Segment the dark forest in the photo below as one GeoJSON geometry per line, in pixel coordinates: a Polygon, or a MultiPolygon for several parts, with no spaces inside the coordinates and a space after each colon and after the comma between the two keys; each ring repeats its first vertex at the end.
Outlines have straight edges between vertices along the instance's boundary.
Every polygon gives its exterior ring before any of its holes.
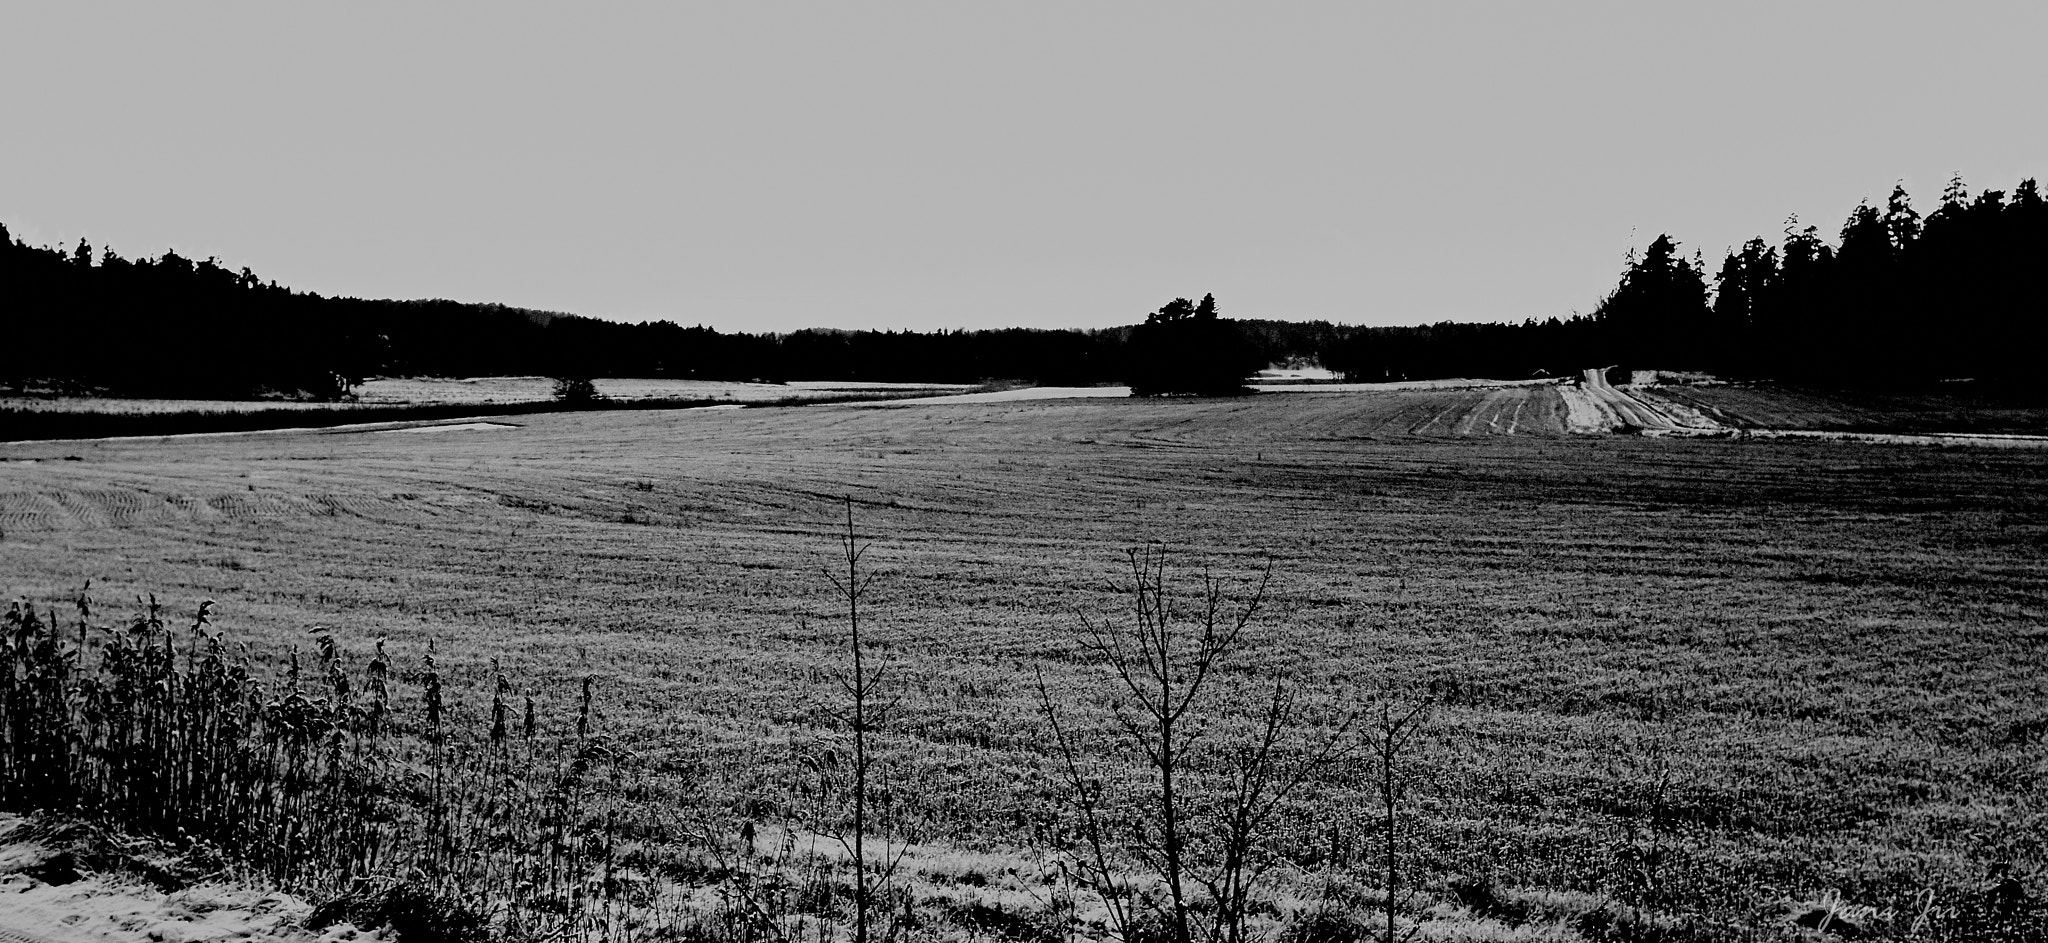
{"type": "MultiPolygon", "coordinates": [[[[1152,369],[1144,325],[1100,330],[802,331],[786,334],[727,333],[665,321],[632,324],[490,304],[321,297],[174,252],[132,260],[82,240],[74,248],[29,246],[0,227],[0,298],[11,343],[0,377],[8,389],[143,396],[344,398],[366,376],[521,376],[969,382],[997,379],[1059,385],[1128,382],[1152,369]]],[[[1355,380],[1558,375],[1607,364],[1707,371],[1725,376],[1844,386],[1895,385],[1956,378],[2015,379],[2033,375],[2048,336],[2048,209],[2035,181],[1973,195],[1956,178],[1924,217],[1899,186],[1882,206],[1858,205],[1831,242],[1814,226],[1788,219],[1778,243],[1755,238],[1729,253],[1716,271],[1666,234],[1628,257],[1618,285],[1588,313],[1515,323],[1444,323],[1403,327],[1227,319],[1234,362],[1318,362],[1355,380]]]]}

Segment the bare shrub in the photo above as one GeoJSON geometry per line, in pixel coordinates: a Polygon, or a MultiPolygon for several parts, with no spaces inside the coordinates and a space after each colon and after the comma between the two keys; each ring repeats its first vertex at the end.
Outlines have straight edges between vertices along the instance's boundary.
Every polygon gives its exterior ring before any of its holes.
{"type": "Polygon", "coordinates": [[[1261,882],[1280,859],[1270,843],[1277,813],[1314,773],[1332,764],[1351,747],[1353,719],[1347,717],[1325,734],[1301,740],[1292,736],[1306,721],[1294,691],[1285,681],[1276,681],[1248,730],[1224,745],[1213,745],[1207,735],[1221,721],[1211,706],[1219,668],[1238,647],[1265,598],[1271,567],[1233,609],[1221,584],[1206,577],[1189,605],[1168,589],[1164,553],[1131,551],[1126,576],[1112,587],[1129,601],[1126,622],[1082,618],[1080,641],[1088,655],[1111,674],[1115,747],[1135,760],[1147,780],[1130,796],[1120,796],[1104,782],[1109,770],[1080,742],[1077,728],[1063,720],[1041,675],[1039,705],[1049,725],[1076,839],[1070,852],[1078,884],[1103,902],[1115,932],[1128,943],[1244,943],[1261,882]],[[1147,894],[1130,873],[1134,870],[1161,886],[1160,895],[1147,894]]]}
{"type": "Polygon", "coordinates": [[[585,405],[602,402],[606,399],[597,389],[593,380],[582,376],[564,376],[553,378],[552,395],[557,402],[575,405],[585,405]]]}

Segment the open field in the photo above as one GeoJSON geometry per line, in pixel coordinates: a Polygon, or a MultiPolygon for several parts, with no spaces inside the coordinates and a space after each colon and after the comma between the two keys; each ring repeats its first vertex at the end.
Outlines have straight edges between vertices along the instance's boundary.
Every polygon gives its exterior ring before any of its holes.
{"type": "MultiPolygon", "coordinates": [[[[1930,392],[1820,391],[1728,384],[1700,375],[1638,370],[1638,375],[1679,380],[1612,386],[1597,368],[1569,381],[1460,379],[1363,383],[1257,381],[1255,395],[1371,395],[1374,407],[1354,412],[1361,431],[1426,435],[1517,435],[1594,434],[1814,436],[1929,445],[1974,444],[2031,447],[2048,445],[2048,402],[2032,391],[1959,384],[1954,390],[1930,392]]],[[[490,377],[466,379],[377,379],[365,384],[355,402],[218,401],[65,397],[0,397],[0,441],[146,436],[434,422],[561,408],[551,400],[552,381],[542,377],[490,377]]],[[[870,405],[982,405],[1051,399],[1128,397],[1127,386],[1043,387],[990,384],[978,389],[957,385],[824,381],[769,384],[716,381],[601,379],[594,384],[612,407],[661,409],[864,402],[870,405]]]]}
{"type": "MultiPolygon", "coordinates": [[[[124,413],[243,412],[273,410],[328,410],[406,405],[496,405],[541,403],[553,399],[553,381],[545,376],[457,378],[372,378],[357,388],[357,400],[343,403],[265,399],[233,400],[161,399],[79,396],[0,396],[0,409],[66,413],[124,413]]],[[[740,403],[774,403],[843,396],[849,394],[926,394],[969,389],[955,384],[931,384],[806,381],[779,384],[718,381],[601,378],[593,381],[599,395],[622,402],[657,400],[716,400],[740,403]]]]}
{"type": "Polygon", "coordinates": [[[2043,415],[2048,399],[2040,391],[2011,389],[1971,393],[1966,385],[1954,393],[1904,392],[1834,392],[1747,385],[1679,386],[1655,386],[1653,394],[1686,404],[1723,423],[1740,428],[1752,428],[1885,433],[1960,433],[2048,435],[2043,415]]]}
{"type": "MultiPolygon", "coordinates": [[[[373,379],[362,386],[356,401],[326,402],[261,399],[243,400],[144,399],[83,396],[0,396],[0,441],[235,433],[403,422],[424,422],[521,412],[591,408],[553,402],[553,381],[541,376],[459,379],[373,379]]],[[[600,379],[593,381],[605,408],[678,408],[875,400],[959,393],[971,388],[955,385],[812,381],[777,384],[684,380],[600,379]]]]}
{"type": "MultiPolygon", "coordinates": [[[[1973,895],[1993,862],[2007,862],[2037,894],[2048,884],[2048,452],[1713,438],[1568,437],[1556,386],[1369,394],[1294,393],[1224,401],[1055,400],[915,406],[551,414],[432,434],[322,433],[176,441],[0,445],[0,565],[12,592],[60,602],[90,578],[103,607],[151,591],[179,610],[215,598],[217,619],[274,659],[324,624],[360,662],[380,635],[410,664],[433,638],[472,707],[495,658],[560,708],[581,675],[597,674],[604,721],[657,772],[681,819],[715,832],[795,813],[805,758],[844,738],[831,714],[845,642],[824,572],[845,494],[873,542],[869,632],[901,697],[882,734],[897,823],[920,841],[918,893],[962,915],[975,899],[1015,911],[1047,896],[1032,867],[1055,790],[1036,675],[1094,745],[1110,738],[1106,677],[1075,645],[1077,613],[1113,615],[1123,603],[1104,586],[1130,547],[1159,544],[1179,565],[1241,587],[1272,561],[1272,603],[1223,700],[1241,708],[1278,677],[1341,707],[1392,691],[1437,705],[1411,764],[1400,830],[1425,939],[1579,939],[1592,932],[1566,919],[1623,898],[1648,900],[1673,939],[1789,938],[1789,914],[1828,900],[1881,937],[1905,938],[1917,915],[1973,895]],[[1457,892],[1459,875],[1485,883],[1491,899],[1457,892]]],[[[1383,841],[1363,810],[1373,793],[1349,774],[1318,782],[1281,843],[1297,856],[1373,886],[1357,857],[1383,841]]],[[[1288,891],[1305,908],[1313,881],[1288,891]]]]}
{"type": "MultiPolygon", "coordinates": [[[[740,403],[767,403],[839,396],[851,393],[898,394],[966,390],[958,384],[881,383],[845,381],[801,381],[786,383],[754,383],[723,381],[600,378],[593,381],[598,394],[607,398],[629,402],[648,400],[722,400],[740,403]]],[[[362,403],[513,403],[546,401],[552,397],[553,382],[549,377],[486,377],[466,379],[384,378],[368,380],[357,392],[362,403]]]]}

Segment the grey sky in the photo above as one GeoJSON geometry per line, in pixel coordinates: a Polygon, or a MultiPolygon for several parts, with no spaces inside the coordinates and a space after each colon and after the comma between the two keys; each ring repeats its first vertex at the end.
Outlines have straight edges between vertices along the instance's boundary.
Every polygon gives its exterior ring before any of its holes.
{"type": "Polygon", "coordinates": [[[173,247],[320,293],[490,301],[624,319],[663,318],[736,330],[1107,325],[1132,322],[1173,296],[1216,292],[1226,315],[1371,323],[1517,319],[1585,312],[1614,281],[1626,249],[1665,230],[1709,258],[1757,233],[1775,239],[1789,212],[1833,235],[1858,198],[1880,201],[1901,178],[1927,212],[1953,170],[1979,190],[2048,174],[2048,3],[2004,4],[1170,4],[1086,3],[373,4],[11,4],[0,32],[0,222],[39,244],[88,238],[133,257],[173,247]]]}

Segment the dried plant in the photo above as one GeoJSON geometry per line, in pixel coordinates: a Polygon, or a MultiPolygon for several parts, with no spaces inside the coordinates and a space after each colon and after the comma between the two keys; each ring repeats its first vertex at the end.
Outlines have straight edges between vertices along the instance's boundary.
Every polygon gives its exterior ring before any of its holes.
{"type": "Polygon", "coordinates": [[[1126,578],[1111,587],[1128,602],[1127,622],[1082,617],[1079,641],[1087,655],[1110,672],[1117,695],[1109,704],[1118,746],[1134,755],[1148,778],[1135,802],[1122,802],[1105,785],[1103,771],[1073,725],[1063,722],[1042,676],[1038,688],[1040,707],[1050,729],[1076,837],[1070,855],[1080,884],[1104,903],[1114,931],[1127,942],[1162,934],[1167,943],[1245,943],[1259,883],[1280,860],[1269,846],[1271,828],[1284,804],[1316,773],[1337,761],[1352,745],[1350,717],[1305,743],[1285,742],[1304,722],[1295,693],[1285,681],[1276,681],[1248,736],[1224,748],[1209,748],[1204,736],[1213,720],[1208,694],[1218,680],[1218,669],[1238,647],[1263,602],[1271,574],[1270,565],[1234,610],[1221,584],[1205,577],[1191,605],[1184,607],[1168,588],[1164,553],[1131,551],[1126,578]],[[1165,900],[1153,903],[1130,876],[1132,868],[1162,885],[1165,900]],[[1194,758],[1204,752],[1213,758],[1205,790],[1194,758]]]}
{"type": "Polygon", "coordinates": [[[613,905],[614,834],[629,758],[592,730],[593,691],[587,678],[574,736],[543,738],[530,697],[520,739],[510,736],[510,679],[499,673],[490,716],[469,727],[444,703],[443,681],[431,651],[422,666],[418,714],[401,709],[383,640],[358,678],[329,629],[314,630],[312,664],[294,647],[281,678],[265,679],[248,654],[213,626],[214,603],[204,601],[181,631],[167,625],[153,597],[119,630],[95,627],[89,594],[79,593],[75,629],[60,633],[53,617],[18,599],[0,621],[0,805],[82,817],[181,846],[225,849],[256,877],[328,900],[327,915],[400,923],[431,910],[437,926],[491,928],[504,937],[597,935],[613,905]]]}

